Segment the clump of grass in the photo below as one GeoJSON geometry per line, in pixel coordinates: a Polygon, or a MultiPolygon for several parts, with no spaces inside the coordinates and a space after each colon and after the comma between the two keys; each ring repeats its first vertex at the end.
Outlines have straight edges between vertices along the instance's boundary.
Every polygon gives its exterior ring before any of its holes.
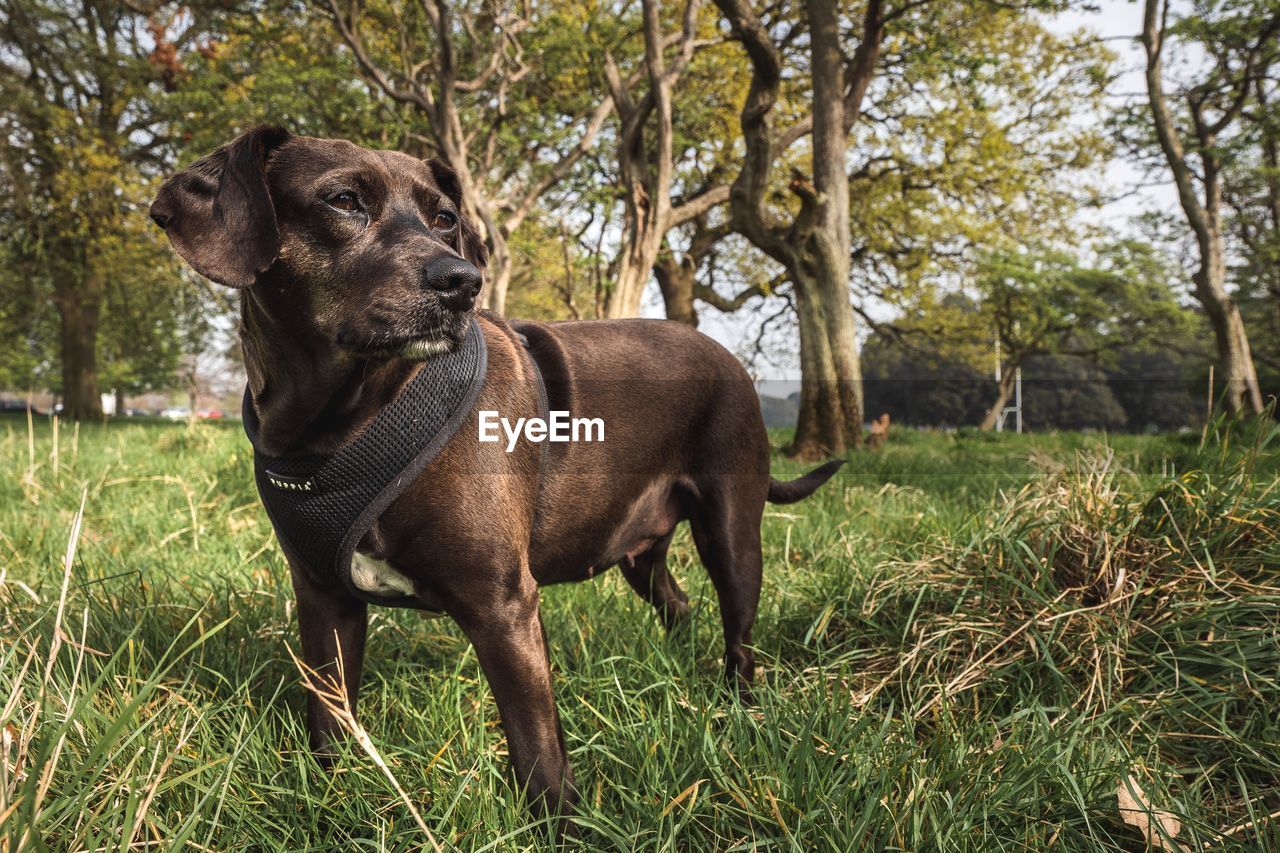
{"type": "Polygon", "coordinates": [[[1042,462],[1048,473],[1019,491],[1002,509],[1000,520],[1021,528],[1012,540],[1023,542],[1058,589],[1076,592],[1087,606],[1119,600],[1132,585],[1130,574],[1143,575],[1168,554],[1165,548],[1135,531],[1142,517],[1141,506],[1133,492],[1134,476],[1118,468],[1113,451],[1099,455],[1078,454],[1074,466],[1054,461],[1042,462]]]}
{"type": "MultiPolygon", "coordinates": [[[[881,567],[888,577],[863,604],[859,618],[883,628],[882,641],[852,688],[869,713],[895,704],[920,733],[936,737],[970,721],[996,722],[996,736],[1027,712],[1047,713],[1050,728],[1104,730],[1122,746],[1102,792],[1137,766],[1163,774],[1148,785],[1182,821],[1184,837],[1196,845],[1246,839],[1262,845],[1275,830],[1264,818],[1280,806],[1280,741],[1273,714],[1280,700],[1280,483],[1258,477],[1255,468],[1277,435],[1270,429],[1245,448],[1214,442],[1190,470],[1147,481],[1116,465],[1113,453],[1077,454],[1073,462],[1057,461],[960,535],[942,542],[928,558],[881,567]]],[[[1091,832],[1094,841],[1125,837],[1114,813],[1091,832]]]]}

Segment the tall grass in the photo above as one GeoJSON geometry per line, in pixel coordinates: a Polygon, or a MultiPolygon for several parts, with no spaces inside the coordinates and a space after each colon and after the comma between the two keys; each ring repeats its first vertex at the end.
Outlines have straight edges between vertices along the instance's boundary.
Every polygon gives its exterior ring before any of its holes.
{"type": "MultiPolygon", "coordinates": [[[[1280,488],[1274,430],[1218,424],[1201,446],[1200,437],[897,435],[885,452],[856,456],[841,477],[808,502],[767,512],[765,589],[755,639],[762,670],[755,708],[737,707],[721,691],[717,605],[685,532],[677,537],[672,567],[695,603],[694,630],[668,639],[618,575],[543,592],[562,718],[583,801],[578,819],[586,845],[612,849],[1007,849],[1280,848],[1280,488]]],[[[453,624],[396,611],[375,611],[359,718],[367,744],[357,737],[327,775],[307,755],[288,577],[254,493],[244,440],[234,427],[135,425],[71,428],[0,420],[0,846],[4,849],[413,849],[512,850],[544,847],[548,828],[532,821],[509,782],[498,716],[473,654],[453,624]]],[[[779,459],[780,477],[800,469],[779,459]]]]}

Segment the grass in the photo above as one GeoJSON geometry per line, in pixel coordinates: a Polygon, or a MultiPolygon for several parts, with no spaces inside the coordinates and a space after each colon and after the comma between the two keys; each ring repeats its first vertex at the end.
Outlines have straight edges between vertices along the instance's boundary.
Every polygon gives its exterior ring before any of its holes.
{"type": "MultiPolygon", "coordinates": [[[[673,548],[673,570],[695,602],[694,631],[670,640],[615,571],[591,583],[546,589],[543,602],[562,718],[584,805],[578,818],[586,844],[607,849],[1142,850],[1149,844],[1280,850],[1280,474],[1273,431],[1218,427],[1207,437],[933,435],[898,431],[884,452],[856,456],[834,483],[805,503],[770,509],[765,521],[766,580],[755,637],[762,674],[755,708],[736,707],[719,688],[719,629],[714,596],[684,531],[673,548]]],[[[288,576],[252,487],[246,442],[235,425],[62,426],[0,420],[0,849],[420,849],[431,842],[370,754],[353,745],[326,776],[307,755],[288,576]]],[[[546,840],[509,783],[497,713],[472,651],[452,623],[384,609],[373,614],[360,718],[391,773],[442,847],[472,851],[542,848],[546,840]]],[[[778,459],[780,477],[801,468],[778,459]]]]}

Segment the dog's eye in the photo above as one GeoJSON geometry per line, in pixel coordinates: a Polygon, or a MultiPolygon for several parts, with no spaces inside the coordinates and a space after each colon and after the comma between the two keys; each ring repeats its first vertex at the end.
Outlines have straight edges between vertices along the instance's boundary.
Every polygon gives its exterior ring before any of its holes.
{"type": "Polygon", "coordinates": [[[334,208],[346,212],[355,212],[361,210],[361,207],[358,198],[354,192],[350,191],[344,191],[336,194],[327,199],[327,203],[334,208]]]}
{"type": "Polygon", "coordinates": [[[458,224],[458,217],[450,211],[443,210],[436,213],[432,221],[432,227],[441,231],[450,231],[458,224]]]}

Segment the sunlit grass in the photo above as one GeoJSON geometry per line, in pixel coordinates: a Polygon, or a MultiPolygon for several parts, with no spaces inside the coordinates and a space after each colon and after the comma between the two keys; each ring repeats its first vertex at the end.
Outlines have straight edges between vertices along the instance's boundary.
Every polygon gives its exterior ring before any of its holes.
{"type": "MultiPolygon", "coordinates": [[[[671,564],[695,604],[695,630],[669,639],[617,573],[543,593],[563,724],[584,805],[578,818],[586,844],[613,849],[1143,849],[1143,834],[1122,819],[1116,794],[1125,778],[1138,779],[1153,811],[1177,816],[1180,845],[1280,849],[1280,487],[1272,432],[1219,428],[1200,448],[1201,437],[931,435],[898,431],[883,453],[860,455],[811,501],[769,509],[765,522],[766,578],[755,642],[763,670],[755,708],[736,707],[719,688],[719,629],[714,596],[685,533],[678,534],[671,564]]],[[[253,489],[246,441],[235,426],[127,425],[70,427],[0,420],[0,846],[57,850],[189,846],[211,849],[417,849],[431,844],[394,786],[401,786],[440,845],[464,850],[541,848],[546,842],[509,783],[497,713],[470,647],[452,623],[387,609],[374,612],[359,719],[395,782],[355,743],[328,776],[307,755],[288,576],[253,489]]],[[[778,459],[779,477],[802,468],[778,459]]]]}

